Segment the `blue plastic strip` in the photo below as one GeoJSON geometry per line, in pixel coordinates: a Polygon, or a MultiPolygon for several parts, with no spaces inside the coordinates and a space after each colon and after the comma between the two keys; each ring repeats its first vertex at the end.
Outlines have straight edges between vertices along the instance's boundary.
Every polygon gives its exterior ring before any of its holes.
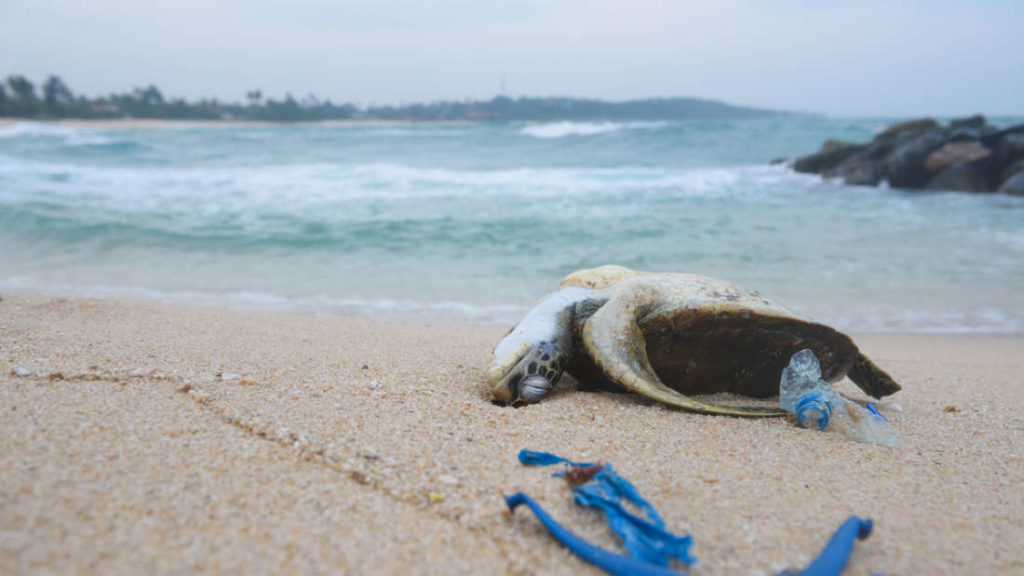
{"type": "Polygon", "coordinates": [[[524,449],[519,452],[518,457],[519,461],[525,465],[547,466],[551,465],[564,463],[572,465],[582,465],[550,453],[537,451],[527,450],[524,449]]]}
{"type": "Polygon", "coordinates": [[[880,418],[884,421],[888,422],[884,415],[880,413],[874,405],[870,403],[866,404],[866,406],[869,411],[873,414],[880,418]]]}
{"type": "Polygon", "coordinates": [[[627,480],[616,473],[611,465],[606,463],[603,469],[595,477],[599,486],[609,492],[609,497],[619,497],[624,498],[642,510],[654,524],[661,527],[665,524],[653,506],[641,496],[638,490],[627,480]]]}
{"type": "Polygon", "coordinates": [[[682,562],[689,564],[696,562],[696,558],[689,552],[693,544],[691,535],[678,536],[666,530],[660,525],[646,519],[638,517],[627,510],[617,501],[606,498],[591,486],[582,486],[575,489],[575,501],[583,506],[599,508],[605,512],[610,527],[623,541],[624,545],[633,557],[640,558],[657,565],[668,566],[670,558],[675,558],[682,562]]]}
{"type": "Polygon", "coordinates": [[[862,519],[856,516],[850,516],[839,528],[831,538],[819,556],[806,568],[798,573],[799,576],[837,576],[842,572],[850,557],[855,540],[868,538],[874,525],[870,519],[862,519]]]}
{"type": "Polygon", "coordinates": [[[560,525],[526,494],[520,492],[511,496],[504,496],[510,510],[514,510],[519,505],[526,504],[550,533],[563,545],[582,559],[615,576],[685,576],[685,574],[629,557],[612,553],[588,543],[560,525]]]}
{"type": "MultiPolygon", "coordinates": [[[[666,530],[663,521],[655,509],[628,480],[617,474],[611,464],[606,464],[588,484],[573,487],[575,501],[582,506],[597,508],[605,513],[609,527],[622,541],[625,548],[632,557],[660,566],[668,566],[673,558],[687,564],[696,563],[696,558],[691,554],[692,540],[691,536],[678,536],[666,530]],[[646,518],[631,513],[620,503],[624,499],[643,512],[646,518]]],[[[521,450],[518,457],[521,462],[528,465],[546,466],[563,463],[575,466],[589,466],[589,463],[577,463],[550,453],[526,450],[521,450]]]]}

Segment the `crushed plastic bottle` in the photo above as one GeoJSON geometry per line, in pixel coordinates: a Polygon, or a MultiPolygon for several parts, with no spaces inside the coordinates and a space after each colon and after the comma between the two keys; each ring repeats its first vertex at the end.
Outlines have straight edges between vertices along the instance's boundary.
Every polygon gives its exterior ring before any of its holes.
{"type": "Polygon", "coordinates": [[[790,363],[783,371],[780,383],[780,403],[783,409],[797,417],[798,424],[803,428],[834,429],[853,440],[894,448],[897,441],[895,433],[884,416],[869,404],[865,408],[840,396],[829,383],[823,380],[819,363],[812,350],[804,349],[793,356],[790,363]]]}

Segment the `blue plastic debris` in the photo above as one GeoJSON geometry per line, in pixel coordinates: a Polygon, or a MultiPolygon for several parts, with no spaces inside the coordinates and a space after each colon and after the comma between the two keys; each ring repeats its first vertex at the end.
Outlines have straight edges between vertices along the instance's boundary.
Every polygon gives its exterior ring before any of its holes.
{"type": "MultiPolygon", "coordinates": [[[[693,564],[697,559],[689,552],[693,542],[691,536],[678,536],[665,529],[664,522],[650,503],[646,501],[629,481],[617,474],[611,464],[605,464],[593,477],[591,482],[573,487],[575,501],[582,506],[600,509],[605,513],[610,528],[617,534],[632,557],[657,566],[667,567],[673,558],[687,564],[693,564]],[[630,503],[642,512],[646,518],[631,513],[623,506],[622,501],[630,503]]],[[[576,467],[594,465],[590,463],[577,463],[549,453],[524,450],[519,453],[519,461],[525,464],[545,466],[562,463],[576,467]]]]}
{"type": "Polygon", "coordinates": [[[793,574],[797,576],[839,576],[849,559],[855,540],[868,538],[874,525],[870,519],[862,519],[856,516],[852,516],[845,521],[831,538],[819,556],[806,568],[799,572],[784,572],[781,576],[787,576],[793,574]]]}
{"type": "MultiPolygon", "coordinates": [[[[588,543],[557,523],[543,508],[523,492],[504,497],[511,511],[525,503],[557,540],[584,560],[616,576],[686,576],[668,568],[671,559],[676,559],[686,564],[693,564],[697,559],[689,552],[693,542],[690,536],[677,536],[666,530],[659,515],[628,480],[618,475],[608,463],[599,467],[591,482],[573,486],[574,500],[580,505],[601,509],[606,515],[610,527],[621,539],[630,556],[615,554],[588,543]],[[646,518],[635,515],[622,505],[624,499],[644,512],[646,518]]],[[[836,531],[818,557],[802,571],[784,571],[778,576],[839,576],[849,559],[856,539],[866,539],[873,528],[872,520],[851,516],[836,531]]],[[[577,463],[550,453],[522,450],[518,458],[523,464],[545,466],[563,463],[573,467],[594,467],[594,463],[577,463]]]]}
{"type": "Polygon", "coordinates": [[[534,513],[545,527],[557,540],[582,559],[616,576],[685,576],[680,573],[633,558],[613,553],[588,543],[560,525],[544,511],[542,507],[525,494],[520,492],[511,496],[506,496],[505,500],[511,511],[521,504],[526,504],[534,513]]]}
{"type": "Polygon", "coordinates": [[[888,422],[888,420],[878,410],[873,404],[867,403],[866,407],[871,413],[885,421],[888,422]]]}
{"type": "Polygon", "coordinates": [[[782,373],[780,381],[780,406],[797,417],[798,425],[804,428],[811,428],[837,430],[844,435],[859,442],[869,443],[894,448],[897,444],[896,434],[885,417],[870,403],[866,408],[847,400],[837,393],[829,382],[822,379],[821,365],[811,349],[805,349],[796,353],[782,373]]]}

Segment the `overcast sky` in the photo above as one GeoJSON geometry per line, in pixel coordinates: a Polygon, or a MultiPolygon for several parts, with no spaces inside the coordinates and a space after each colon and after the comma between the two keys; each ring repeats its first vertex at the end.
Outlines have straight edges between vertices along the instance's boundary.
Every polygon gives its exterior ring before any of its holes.
{"type": "Polygon", "coordinates": [[[47,74],[57,73],[77,92],[95,96],[155,82],[166,95],[243,101],[246,90],[258,88],[270,96],[315,94],[338,102],[385,103],[492,97],[501,91],[503,77],[508,96],[565,95],[619,100],[661,96],[694,96],[753,106],[860,116],[960,115],[981,112],[992,115],[1024,115],[1024,0],[928,1],[726,0],[532,0],[510,1],[464,0],[173,0],[0,0],[0,74],[21,73],[40,83],[47,74]]]}

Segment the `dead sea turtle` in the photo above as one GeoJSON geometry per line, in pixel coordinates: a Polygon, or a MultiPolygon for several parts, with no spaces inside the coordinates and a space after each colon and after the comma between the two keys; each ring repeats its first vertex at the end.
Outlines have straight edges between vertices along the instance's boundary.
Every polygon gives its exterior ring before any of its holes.
{"type": "Polygon", "coordinates": [[[863,355],[847,335],[803,317],[754,293],[723,281],[697,275],[640,272],[614,265],[574,272],[564,279],[558,291],[546,297],[496,345],[487,380],[493,400],[517,405],[537,402],[548,394],[566,370],[583,384],[604,381],[676,407],[698,412],[738,416],[781,416],[785,412],[778,408],[722,406],[695,401],[686,395],[725,392],[761,398],[777,395],[781,372],[796,352],[809,347],[821,362],[823,378],[833,383],[846,376],[875,399],[899,391],[900,385],[863,355]]]}

